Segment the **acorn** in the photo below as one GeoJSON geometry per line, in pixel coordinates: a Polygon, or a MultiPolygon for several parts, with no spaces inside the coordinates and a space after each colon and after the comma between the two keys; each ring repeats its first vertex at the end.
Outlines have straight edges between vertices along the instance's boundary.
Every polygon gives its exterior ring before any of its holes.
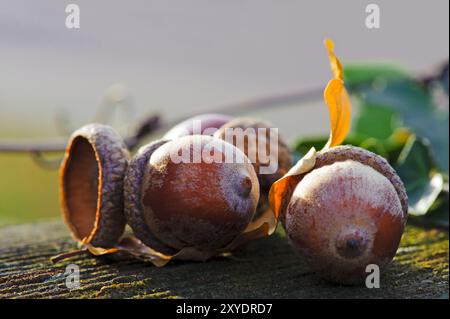
{"type": "MultiPolygon", "coordinates": [[[[231,120],[221,127],[214,135],[214,136],[225,140],[241,149],[250,159],[257,173],[260,186],[260,191],[261,195],[258,205],[256,217],[269,208],[268,195],[271,187],[273,183],[284,175],[292,167],[292,156],[289,148],[283,139],[278,133],[278,131],[273,131],[274,136],[270,136],[270,129],[275,127],[267,121],[252,118],[240,117],[231,120]],[[244,143],[241,145],[236,145],[239,143],[238,138],[233,137],[229,142],[226,131],[232,129],[241,129],[244,134],[254,132],[256,138],[244,138],[244,143]],[[259,143],[264,143],[263,149],[266,154],[260,154],[258,147],[260,146],[259,143]],[[264,135],[258,135],[258,129],[266,130],[264,135]],[[267,170],[270,164],[275,166],[271,169],[267,170]],[[270,152],[277,148],[277,152],[273,154],[270,152]],[[265,139],[262,141],[258,140],[261,136],[265,139]],[[268,157],[262,156],[268,154],[268,157]]],[[[240,134],[236,130],[234,134],[240,134]]]]}
{"type": "Polygon", "coordinates": [[[89,244],[96,247],[113,247],[118,241],[124,231],[126,221],[123,212],[123,181],[129,158],[129,153],[122,139],[111,127],[100,124],[88,124],[74,132],[68,142],[63,160],[60,169],[60,201],[63,217],[74,239],[83,244],[89,244]]]}
{"type": "Polygon", "coordinates": [[[125,215],[136,237],[147,246],[158,252],[167,256],[174,256],[186,249],[196,252],[203,257],[199,258],[191,254],[183,259],[202,260],[212,256],[223,249],[241,234],[252,220],[259,197],[259,186],[257,177],[253,167],[244,153],[225,141],[210,136],[192,135],[178,138],[171,141],[157,141],[142,147],[129,163],[125,179],[125,215]],[[232,155],[236,160],[226,162],[226,155],[232,155]],[[185,151],[187,155],[180,156],[185,151]]]}
{"type": "Polygon", "coordinates": [[[317,274],[331,281],[346,284],[358,284],[363,282],[367,275],[366,268],[369,264],[375,264],[382,270],[388,265],[395,255],[406,224],[408,209],[408,201],[404,185],[395,171],[384,158],[366,150],[352,146],[338,146],[318,152],[313,170],[298,176],[298,182],[291,195],[286,197],[284,207],[281,211],[281,219],[290,242],[295,249],[317,274]]]}
{"type": "Polygon", "coordinates": [[[207,113],[194,116],[183,121],[176,125],[167,132],[162,138],[164,140],[169,140],[189,135],[213,135],[217,129],[232,119],[232,117],[227,115],[215,113],[207,113]]]}

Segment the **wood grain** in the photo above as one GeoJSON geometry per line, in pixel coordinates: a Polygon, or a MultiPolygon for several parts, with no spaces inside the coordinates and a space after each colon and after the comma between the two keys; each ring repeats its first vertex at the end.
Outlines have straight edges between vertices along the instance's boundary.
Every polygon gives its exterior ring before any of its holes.
{"type": "Polygon", "coordinates": [[[93,257],[85,254],[54,264],[49,261],[50,257],[64,251],[72,250],[76,248],[65,227],[59,220],[0,228],[0,298],[448,298],[449,283],[448,278],[449,271],[448,264],[449,244],[448,233],[444,231],[430,230],[409,226],[402,240],[401,246],[393,263],[382,275],[380,289],[373,289],[339,286],[325,282],[312,273],[293,252],[287,242],[281,227],[273,237],[257,240],[231,258],[216,258],[205,263],[193,262],[172,262],[163,268],[157,268],[149,264],[124,256],[93,257]],[[81,288],[73,290],[66,289],[64,272],[67,265],[72,263],[79,265],[81,273],[81,288]]]}

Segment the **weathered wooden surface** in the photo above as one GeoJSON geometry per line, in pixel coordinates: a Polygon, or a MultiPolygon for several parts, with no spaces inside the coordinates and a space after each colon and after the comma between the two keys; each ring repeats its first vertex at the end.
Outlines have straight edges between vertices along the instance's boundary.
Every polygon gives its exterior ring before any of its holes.
{"type": "Polygon", "coordinates": [[[180,297],[187,298],[443,298],[448,298],[449,284],[448,280],[449,268],[448,263],[449,245],[447,232],[409,227],[394,262],[382,276],[380,289],[370,289],[358,287],[344,287],[330,284],[318,278],[304,266],[288,245],[281,230],[274,236],[256,241],[232,258],[217,258],[205,263],[191,262],[173,262],[164,268],[159,268],[124,256],[106,257],[94,257],[83,255],[53,265],[48,258],[63,251],[73,250],[75,246],[61,222],[49,222],[0,228],[0,297],[7,298],[172,298],[180,297]],[[74,290],[66,289],[64,273],[66,266],[71,263],[77,264],[81,271],[81,288],[74,290]]]}

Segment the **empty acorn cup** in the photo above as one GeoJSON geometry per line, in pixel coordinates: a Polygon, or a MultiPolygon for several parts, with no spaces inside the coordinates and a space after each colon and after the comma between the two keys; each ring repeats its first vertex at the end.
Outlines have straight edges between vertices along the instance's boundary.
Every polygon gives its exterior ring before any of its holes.
{"type": "Polygon", "coordinates": [[[123,181],[129,158],[129,153],[121,137],[111,127],[100,124],[88,124],[79,129],[72,134],[67,145],[65,155],[60,168],[60,200],[63,217],[71,232],[73,238],[82,244],[87,244],[97,247],[113,247],[118,241],[124,231],[126,221],[123,212],[123,181]]]}

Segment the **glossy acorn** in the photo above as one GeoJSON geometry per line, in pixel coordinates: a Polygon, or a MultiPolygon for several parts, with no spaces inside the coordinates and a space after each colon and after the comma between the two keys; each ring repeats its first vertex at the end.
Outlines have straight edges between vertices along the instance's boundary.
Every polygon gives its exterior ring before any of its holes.
{"type": "Polygon", "coordinates": [[[192,135],[178,138],[171,141],[157,141],[142,147],[130,162],[125,179],[125,212],[128,222],[137,238],[147,246],[167,256],[175,255],[184,249],[191,249],[206,255],[211,255],[225,247],[244,231],[254,215],[259,196],[259,188],[257,176],[251,164],[243,153],[232,145],[221,140],[208,136],[192,135]],[[184,150],[191,152],[201,149],[203,154],[201,159],[193,162],[191,157],[186,161],[180,161],[179,154],[184,150]],[[222,162],[226,153],[231,153],[241,159],[241,163],[234,162],[230,163],[222,162]],[[217,163],[213,159],[220,159],[217,163]]]}

